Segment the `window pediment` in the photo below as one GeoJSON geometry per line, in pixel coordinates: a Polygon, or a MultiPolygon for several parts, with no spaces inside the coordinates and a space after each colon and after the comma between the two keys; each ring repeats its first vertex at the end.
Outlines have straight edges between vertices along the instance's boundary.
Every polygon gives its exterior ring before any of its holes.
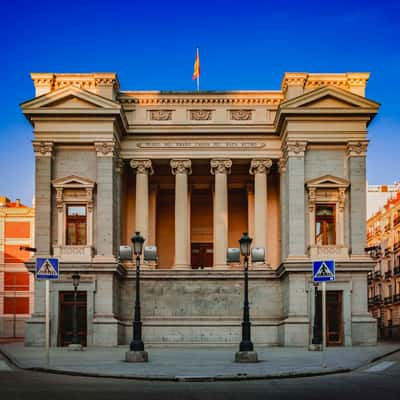
{"type": "Polygon", "coordinates": [[[346,188],[350,186],[350,182],[346,179],[338,177],[331,175],[325,175],[320,177],[311,179],[307,181],[306,182],[305,184],[308,189],[312,188],[321,189],[331,189],[346,188]]]}
{"type": "Polygon", "coordinates": [[[95,182],[89,179],[73,175],[71,175],[66,177],[58,178],[52,181],[53,187],[58,188],[70,189],[89,188],[94,188],[95,184],[95,182]]]}

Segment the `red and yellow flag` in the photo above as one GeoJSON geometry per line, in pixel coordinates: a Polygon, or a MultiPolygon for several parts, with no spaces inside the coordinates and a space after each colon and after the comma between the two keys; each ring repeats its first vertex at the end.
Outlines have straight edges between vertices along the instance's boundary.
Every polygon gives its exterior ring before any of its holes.
{"type": "Polygon", "coordinates": [[[198,79],[200,75],[200,63],[199,54],[199,50],[197,47],[196,52],[196,56],[194,64],[194,71],[192,76],[192,80],[198,79]]]}

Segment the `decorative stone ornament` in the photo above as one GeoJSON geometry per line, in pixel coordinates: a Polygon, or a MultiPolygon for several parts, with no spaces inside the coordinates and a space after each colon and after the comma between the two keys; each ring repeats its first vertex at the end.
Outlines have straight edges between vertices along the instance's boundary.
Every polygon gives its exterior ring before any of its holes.
{"type": "Polygon", "coordinates": [[[268,174],[272,165],[272,160],[270,159],[252,159],[250,167],[249,172],[251,175],[260,174],[268,174]]]}
{"type": "Polygon", "coordinates": [[[230,174],[231,172],[232,161],[229,159],[213,159],[210,161],[211,169],[211,173],[212,175],[219,174],[230,174]]]}
{"type": "Polygon", "coordinates": [[[210,120],[212,119],[212,110],[190,110],[189,114],[191,120],[195,120],[199,121],[210,120]]]}
{"type": "Polygon", "coordinates": [[[172,120],[172,110],[150,110],[150,118],[151,120],[160,121],[165,121],[172,120]]]}
{"type": "Polygon", "coordinates": [[[356,156],[366,156],[366,154],[368,146],[368,141],[360,141],[356,142],[348,142],[346,151],[346,155],[349,157],[356,156]]]}
{"type": "Polygon", "coordinates": [[[34,150],[35,156],[36,157],[52,157],[54,148],[54,142],[50,142],[34,141],[32,142],[34,150]]]}
{"type": "Polygon", "coordinates": [[[170,165],[172,170],[172,174],[175,175],[180,174],[184,174],[191,175],[192,171],[191,166],[191,160],[189,159],[174,159],[170,161],[170,165]]]}
{"type": "Polygon", "coordinates": [[[117,153],[119,153],[119,149],[117,143],[113,142],[95,142],[94,144],[96,151],[97,156],[100,157],[111,157],[117,153]]]}
{"type": "Polygon", "coordinates": [[[132,159],[130,162],[130,166],[134,169],[136,169],[136,173],[139,174],[144,174],[151,175],[155,172],[154,171],[152,167],[152,163],[150,159],[132,159]]]}
{"type": "Polygon", "coordinates": [[[252,120],[252,110],[248,110],[242,109],[240,110],[230,110],[230,118],[231,120],[240,121],[245,121],[252,120]]]}
{"type": "Polygon", "coordinates": [[[306,150],[307,142],[303,141],[288,141],[286,144],[285,149],[285,153],[289,156],[299,156],[303,157],[306,150]]]}

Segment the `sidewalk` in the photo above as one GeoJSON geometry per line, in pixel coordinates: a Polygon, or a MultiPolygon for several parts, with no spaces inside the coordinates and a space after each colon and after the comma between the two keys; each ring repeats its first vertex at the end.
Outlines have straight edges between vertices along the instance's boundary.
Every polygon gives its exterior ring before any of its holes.
{"type": "Polygon", "coordinates": [[[82,351],[70,351],[66,348],[52,348],[50,354],[50,367],[45,367],[45,353],[43,348],[33,347],[24,347],[23,343],[0,343],[0,351],[19,367],[27,369],[88,376],[115,377],[122,378],[158,380],[193,381],[280,378],[287,377],[321,375],[331,373],[347,372],[367,364],[373,360],[400,349],[400,343],[382,343],[375,347],[352,347],[328,348],[326,356],[327,368],[322,368],[322,352],[312,352],[302,348],[266,347],[256,347],[260,362],[253,364],[240,364],[233,362],[236,347],[222,348],[197,348],[147,347],[149,358],[149,363],[128,363],[124,361],[128,346],[110,347],[90,347],[82,351]]]}

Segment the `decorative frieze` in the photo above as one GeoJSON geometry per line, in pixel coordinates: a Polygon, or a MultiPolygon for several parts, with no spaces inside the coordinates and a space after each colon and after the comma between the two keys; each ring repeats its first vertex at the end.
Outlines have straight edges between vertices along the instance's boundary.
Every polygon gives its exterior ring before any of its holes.
{"type": "Polygon", "coordinates": [[[232,161],[229,159],[212,159],[210,162],[211,169],[211,173],[212,175],[219,174],[230,174],[231,172],[232,161]]]}
{"type": "Polygon", "coordinates": [[[134,169],[136,169],[136,174],[141,174],[152,175],[154,172],[152,167],[152,163],[150,159],[132,159],[130,162],[130,166],[134,169]]]}
{"type": "Polygon", "coordinates": [[[170,161],[170,165],[172,170],[172,174],[174,175],[181,174],[185,174],[189,175],[192,173],[191,164],[191,160],[189,159],[173,159],[170,161]]]}
{"type": "Polygon", "coordinates": [[[244,148],[248,149],[253,148],[262,148],[266,146],[266,144],[261,142],[140,142],[136,143],[136,147],[141,148],[178,148],[227,148],[231,149],[240,148],[238,149],[244,148]]]}
{"type": "Polygon", "coordinates": [[[174,110],[150,110],[149,112],[150,116],[150,120],[157,121],[167,121],[172,120],[172,111],[174,110]]]}
{"type": "Polygon", "coordinates": [[[190,120],[201,121],[211,120],[212,118],[212,110],[189,110],[189,116],[190,120]]]}
{"type": "Polygon", "coordinates": [[[97,156],[98,157],[111,157],[118,154],[120,149],[118,144],[115,142],[95,142],[94,144],[97,156]]]}
{"type": "Polygon", "coordinates": [[[229,110],[229,112],[230,120],[239,121],[247,121],[252,120],[252,110],[246,109],[241,109],[239,110],[229,110]]]}
{"type": "Polygon", "coordinates": [[[252,159],[251,162],[250,166],[249,173],[253,175],[258,174],[268,174],[272,165],[272,160],[270,159],[252,159]]]}
{"type": "Polygon", "coordinates": [[[367,153],[368,141],[356,141],[354,142],[348,142],[346,151],[346,155],[349,157],[358,156],[366,156],[367,153]]]}
{"type": "Polygon", "coordinates": [[[32,142],[34,150],[35,156],[36,157],[52,157],[54,149],[54,142],[50,142],[34,141],[32,142]]]}

